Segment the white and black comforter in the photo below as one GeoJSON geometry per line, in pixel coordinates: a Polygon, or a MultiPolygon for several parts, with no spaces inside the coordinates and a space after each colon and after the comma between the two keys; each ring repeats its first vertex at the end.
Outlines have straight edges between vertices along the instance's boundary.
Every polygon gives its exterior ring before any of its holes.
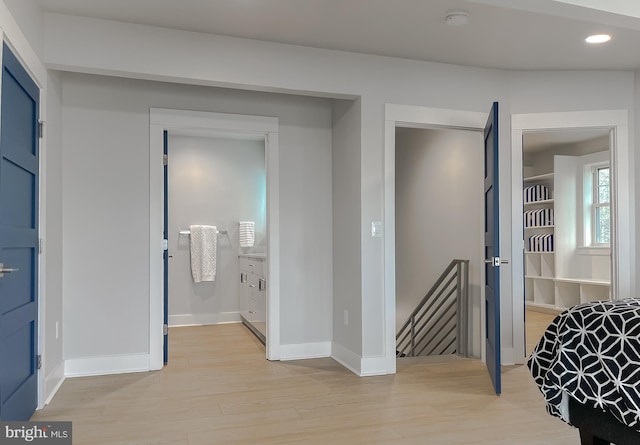
{"type": "Polygon", "coordinates": [[[640,432],[640,299],[621,300],[591,303],[579,305],[565,311],[555,318],[534,350],[527,364],[546,401],[548,413],[569,422],[567,405],[569,396],[587,406],[606,410],[623,423],[640,432]]]}

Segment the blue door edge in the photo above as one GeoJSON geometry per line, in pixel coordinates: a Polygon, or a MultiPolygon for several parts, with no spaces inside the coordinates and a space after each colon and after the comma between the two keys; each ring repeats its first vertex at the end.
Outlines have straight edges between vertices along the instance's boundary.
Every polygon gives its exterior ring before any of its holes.
{"type": "MultiPolygon", "coordinates": [[[[496,264],[489,269],[493,275],[494,282],[493,297],[490,302],[485,290],[485,318],[486,342],[490,340],[493,345],[491,356],[486,357],[487,365],[496,394],[501,394],[501,357],[500,292],[500,265],[496,264]],[[490,327],[493,327],[493,332],[490,332],[490,327]]],[[[499,102],[493,102],[484,131],[485,151],[488,151],[487,142],[488,133],[492,132],[491,160],[492,178],[491,194],[493,198],[493,209],[491,230],[492,240],[492,258],[500,258],[499,200],[499,102]]],[[[485,176],[485,195],[486,191],[486,174],[485,176]]],[[[486,347],[488,355],[490,351],[486,347]]],[[[487,158],[485,153],[485,163],[487,158]]]]}

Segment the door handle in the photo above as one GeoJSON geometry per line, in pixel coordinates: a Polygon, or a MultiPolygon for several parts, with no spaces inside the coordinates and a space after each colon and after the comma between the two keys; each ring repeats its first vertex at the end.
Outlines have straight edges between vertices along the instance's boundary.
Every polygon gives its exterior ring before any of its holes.
{"type": "Polygon", "coordinates": [[[3,277],[5,273],[10,273],[19,271],[19,269],[17,268],[12,268],[4,267],[4,263],[0,263],[0,277],[3,277]]]}
{"type": "Polygon", "coordinates": [[[493,257],[489,259],[485,259],[484,262],[486,264],[490,264],[495,267],[499,267],[502,264],[509,264],[509,260],[505,259],[501,259],[500,257],[493,257]]]}

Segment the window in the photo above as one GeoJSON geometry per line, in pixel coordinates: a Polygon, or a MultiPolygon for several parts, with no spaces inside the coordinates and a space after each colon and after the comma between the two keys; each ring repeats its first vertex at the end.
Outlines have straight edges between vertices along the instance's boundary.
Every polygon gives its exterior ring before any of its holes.
{"type": "Polygon", "coordinates": [[[592,167],[592,185],[593,183],[591,204],[592,208],[591,213],[591,245],[598,246],[610,245],[610,170],[609,165],[600,165],[592,167]]]}

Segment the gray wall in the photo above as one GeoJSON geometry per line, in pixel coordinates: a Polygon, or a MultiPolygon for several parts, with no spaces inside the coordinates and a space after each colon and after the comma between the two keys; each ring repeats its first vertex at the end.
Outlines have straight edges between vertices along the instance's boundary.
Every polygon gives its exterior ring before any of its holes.
{"type": "Polygon", "coordinates": [[[481,338],[480,329],[481,283],[480,268],[483,252],[483,141],[481,132],[458,130],[436,130],[396,128],[396,329],[399,329],[440,275],[453,259],[470,259],[470,349],[475,356],[480,356],[481,338]]]}
{"type": "Polygon", "coordinates": [[[238,237],[238,221],[247,220],[256,222],[256,242],[253,250],[265,249],[266,211],[265,141],[195,137],[172,135],[170,131],[168,140],[169,164],[169,221],[168,234],[170,258],[169,263],[169,325],[208,324],[229,321],[239,321],[238,290],[238,254],[241,250],[238,237]],[[227,234],[219,234],[217,248],[217,273],[215,282],[193,283],[190,266],[189,236],[179,235],[179,231],[188,229],[191,224],[215,225],[219,231],[226,230],[227,234]]]}
{"type": "Polygon", "coordinates": [[[361,208],[360,210],[361,191],[359,176],[353,173],[360,169],[361,115],[360,100],[334,100],[333,105],[332,159],[333,163],[333,249],[334,253],[333,266],[333,342],[340,345],[357,354],[362,354],[362,300],[357,297],[362,293],[360,252],[361,248],[360,231],[361,208]],[[345,310],[347,314],[347,323],[345,323],[345,310]]]}
{"type": "Polygon", "coordinates": [[[65,165],[63,215],[64,219],[65,359],[147,353],[149,348],[149,107],[271,116],[279,117],[280,160],[279,165],[280,198],[281,310],[281,343],[286,344],[331,340],[332,316],[331,104],[329,100],[278,94],[263,93],[65,73],[63,77],[63,125],[65,165]]]}

